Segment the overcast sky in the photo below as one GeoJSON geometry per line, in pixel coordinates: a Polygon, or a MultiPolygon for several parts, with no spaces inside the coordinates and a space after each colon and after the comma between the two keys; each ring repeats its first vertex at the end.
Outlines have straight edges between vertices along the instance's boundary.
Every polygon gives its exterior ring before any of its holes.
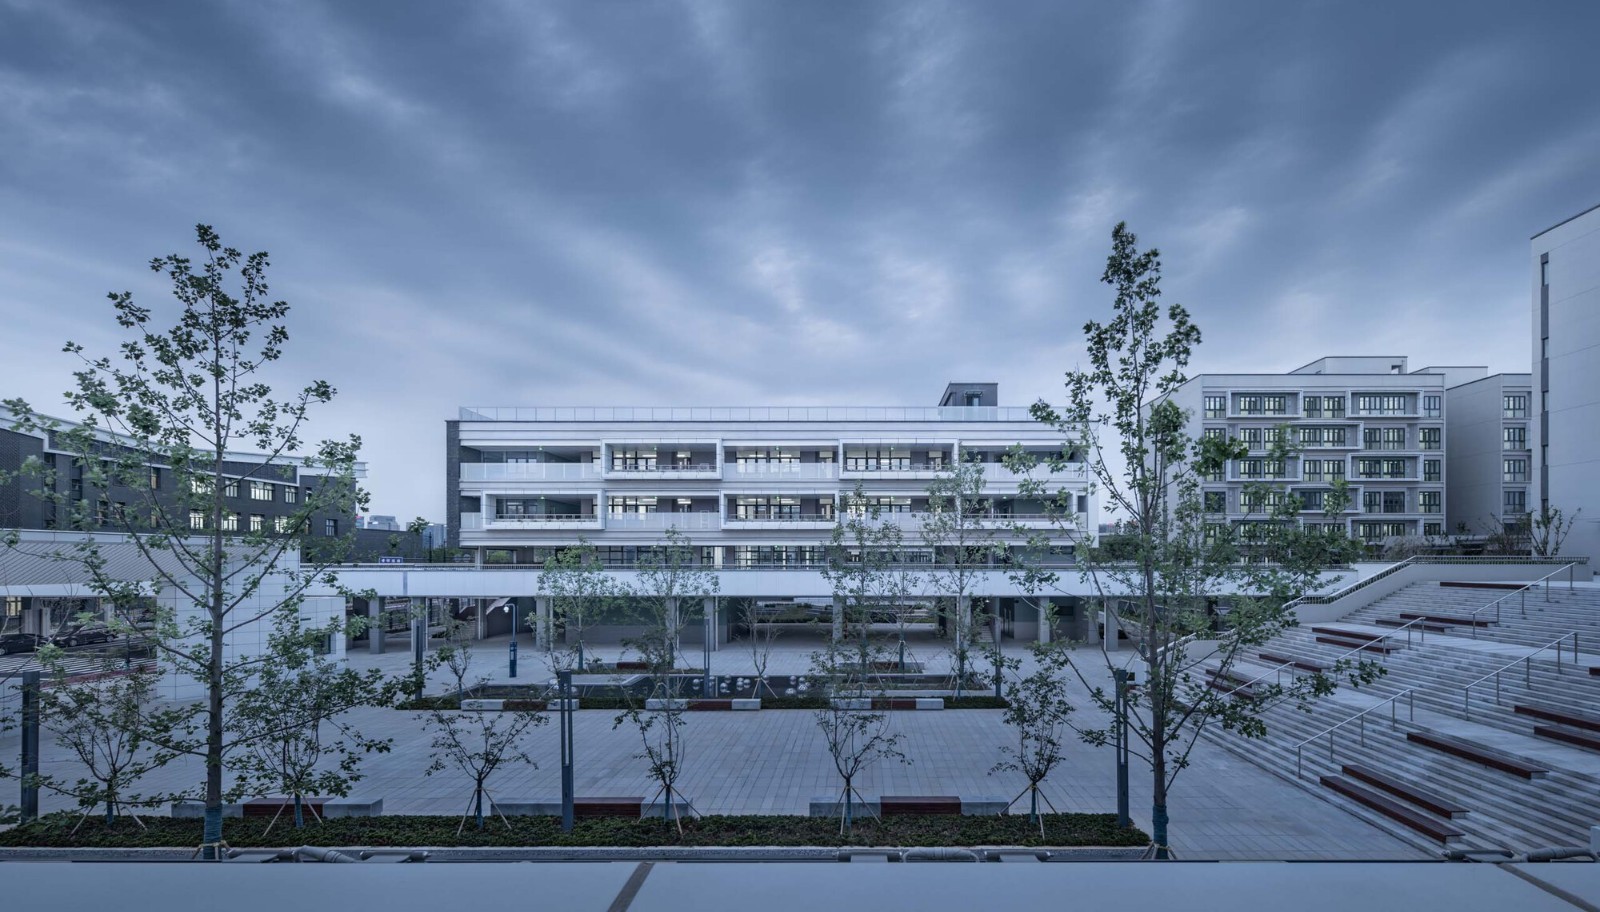
{"type": "Polygon", "coordinates": [[[443,519],[443,422],[461,405],[934,404],[947,379],[999,381],[1003,405],[1058,396],[1061,373],[1083,357],[1081,326],[1111,305],[1098,277],[1118,219],[1164,253],[1166,295],[1187,305],[1205,334],[1196,370],[1285,371],[1323,354],[1410,354],[1413,364],[1483,364],[1498,372],[1529,369],[1529,235],[1600,201],[1600,95],[1594,63],[1600,4],[1578,3],[871,2],[141,3],[0,0],[0,393],[60,414],[72,364],[58,349],[69,338],[111,355],[118,339],[104,293],[128,288],[147,306],[170,304],[146,260],[192,249],[194,223],[212,223],[231,246],[271,252],[273,292],[293,304],[285,378],[330,380],[340,391],[311,433],[362,435],[375,512],[443,519]]]}

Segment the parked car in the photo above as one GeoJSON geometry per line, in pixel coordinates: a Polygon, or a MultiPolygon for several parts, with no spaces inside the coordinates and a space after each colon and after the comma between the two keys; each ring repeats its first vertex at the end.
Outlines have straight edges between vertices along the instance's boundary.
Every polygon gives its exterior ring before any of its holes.
{"type": "Polygon", "coordinates": [[[102,623],[90,623],[67,627],[50,639],[54,645],[71,648],[81,645],[110,642],[114,639],[114,635],[108,626],[102,623]]]}
{"type": "Polygon", "coordinates": [[[46,638],[38,634],[17,632],[0,633],[0,655],[8,655],[14,653],[22,653],[33,652],[46,643],[46,638]]]}

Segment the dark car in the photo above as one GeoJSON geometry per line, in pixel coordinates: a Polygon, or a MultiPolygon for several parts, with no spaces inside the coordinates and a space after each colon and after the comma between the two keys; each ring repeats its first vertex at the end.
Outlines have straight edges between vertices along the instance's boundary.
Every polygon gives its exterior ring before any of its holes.
{"type": "Polygon", "coordinates": [[[33,652],[46,643],[46,638],[37,634],[17,632],[0,633],[0,655],[19,653],[33,652]]]}
{"type": "Polygon", "coordinates": [[[112,641],[114,636],[110,628],[103,624],[97,623],[90,623],[66,628],[51,638],[51,642],[55,645],[67,648],[97,643],[104,643],[112,641]]]}

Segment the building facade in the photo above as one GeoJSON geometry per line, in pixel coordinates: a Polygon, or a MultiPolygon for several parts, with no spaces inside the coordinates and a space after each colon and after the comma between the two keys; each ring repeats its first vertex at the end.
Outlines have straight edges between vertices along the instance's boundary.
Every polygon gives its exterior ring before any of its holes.
{"type": "Polygon", "coordinates": [[[1600,559],[1600,413],[1600,205],[1536,234],[1531,240],[1533,393],[1537,403],[1530,421],[1537,470],[1532,479],[1532,510],[1547,505],[1576,518],[1561,554],[1600,559]]]}
{"type": "Polygon", "coordinates": [[[1533,469],[1530,429],[1533,399],[1530,373],[1503,373],[1452,382],[1445,393],[1448,418],[1446,425],[1446,531],[1448,535],[1487,536],[1503,529],[1519,538],[1527,525],[1533,469]]]}
{"type": "Polygon", "coordinates": [[[1406,357],[1373,357],[1326,357],[1284,374],[1201,374],[1190,379],[1170,397],[1190,414],[1189,434],[1241,440],[1248,446],[1248,456],[1230,462],[1222,473],[1203,479],[1202,494],[1210,523],[1233,526],[1261,520],[1276,504],[1255,500],[1293,496],[1301,502],[1301,521],[1309,526],[1337,526],[1373,546],[1395,539],[1444,533],[1447,471],[1445,441],[1447,375],[1442,372],[1408,372],[1406,357]],[[1337,516],[1324,511],[1324,501],[1333,482],[1347,480],[1354,502],[1337,516]],[[1274,444],[1286,435],[1294,454],[1286,459],[1273,458],[1274,444]],[[1250,488],[1259,481],[1279,490],[1265,493],[1250,488]]]}
{"type": "MultiPolygon", "coordinates": [[[[605,408],[466,408],[446,426],[448,539],[478,563],[538,566],[559,550],[587,540],[609,566],[624,570],[674,529],[690,540],[704,566],[726,571],[800,571],[764,574],[773,589],[761,596],[775,601],[813,599],[825,604],[830,593],[819,573],[827,564],[825,547],[845,511],[871,508],[903,530],[906,560],[933,562],[935,547],[920,535],[930,512],[929,484],[959,461],[981,463],[985,485],[979,504],[967,506],[993,519],[995,542],[1019,550],[1024,540],[1015,525],[1052,535],[1057,562],[1072,563],[1077,536],[1061,530],[1042,502],[1019,495],[1020,478],[1001,463],[1014,445],[1041,457],[1061,453],[1061,433],[1033,419],[1025,408],[1000,408],[995,383],[949,384],[937,407],[605,408]],[[853,498],[858,487],[867,504],[853,498]]],[[[1097,527],[1098,509],[1081,456],[1045,480],[1070,496],[1077,530],[1097,527]]],[[[995,571],[1007,570],[1003,553],[994,559],[995,571]]]]}

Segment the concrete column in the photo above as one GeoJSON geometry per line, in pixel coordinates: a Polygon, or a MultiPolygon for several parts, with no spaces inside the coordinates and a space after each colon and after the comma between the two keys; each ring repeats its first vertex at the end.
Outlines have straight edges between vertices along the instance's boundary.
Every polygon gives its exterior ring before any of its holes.
{"type": "Polygon", "coordinates": [[[843,639],[844,629],[845,601],[842,597],[835,596],[832,603],[831,636],[833,642],[837,643],[843,639]]]}
{"type": "Polygon", "coordinates": [[[705,597],[703,602],[704,617],[710,620],[707,626],[710,639],[710,647],[713,652],[719,650],[721,644],[720,629],[720,619],[718,615],[717,599],[713,597],[705,597]]]}
{"type": "Polygon", "coordinates": [[[1119,635],[1120,625],[1114,612],[1107,606],[1101,609],[1099,613],[1100,620],[1104,627],[1104,648],[1108,651],[1116,651],[1120,649],[1121,639],[1119,635]]]}
{"type": "Polygon", "coordinates": [[[384,653],[385,643],[385,636],[381,614],[382,596],[366,600],[367,608],[369,647],[369,654],[380,655],[384,653]]]}
{"type": "Polygon", "coordinates": [[[1053,633],[1052,629],[1055,612],[1047,610],[1043,601],[1034,602],[1035,615],[1037,620],[1037,641],[1042,644],[1047,644],[1051,642],[1053,633]]]}
{"type": "Polygon", "coordinates": [[[480,599],[473,599],[474,631],[474,639],[483,641],[487,636],[487,619],[484,605],[480,599]]]}
{"type": "Polygon", "coordinates": [[[553,649],[552,635],[553,633],[551,600],[547,597],[536,597],[535,602],[535,616],[534,633],[535,647],[548,652],[553,649]]]}

